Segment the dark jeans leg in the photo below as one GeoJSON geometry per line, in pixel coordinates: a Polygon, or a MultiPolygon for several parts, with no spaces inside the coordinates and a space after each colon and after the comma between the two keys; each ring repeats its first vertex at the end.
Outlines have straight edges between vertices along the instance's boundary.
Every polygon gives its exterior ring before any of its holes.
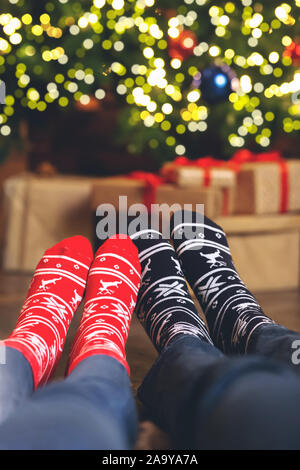
{"type": "Polygon", "coordinates": [[[257,333],[253,336],[253,340],[249,343],[248,353],[252,354],[256,354],[271,358],[281,362],[283,362],[290,366],[295,372],[300,374],[300,334],[277,324],[273,325],[266,325],[259,329],[257,333]]]}
{"type": "Polygon", "coordinates": [[[197,338],[187,336],[176,341],[164,350],[148,374],[139,390],[139,398],[150,411],[158,424],[171,434],[175,447],[179,449],[255,449],[300,448],[300,441],[297,430],[300,420],[299,402],[300,398],[300,381],[293,371],[284,365],[263,357],[250,356],[234,358],[225,357],[219,350],[197,338]]]}
{"type": "Polygon", "coordinates": [[[95,355],[82,361],[65,380],[47,385],[37,391],[14,413],[0,427],[0,449],[68,450],[85,449],[129,449],[133,447],[136,439],[137,427],[137,419],[135,405],[131,391],[129,377],[124,367],[117,361],[109,356],[95,355]]]}
{"type": "Polygon", "coordinates": [[[18,351],[14,349],[0,345],[0,424],[4,422],[11,413],[25,400],[32,394],[34,389],[32,371],[30,365],[24,356],[18,351]]]}

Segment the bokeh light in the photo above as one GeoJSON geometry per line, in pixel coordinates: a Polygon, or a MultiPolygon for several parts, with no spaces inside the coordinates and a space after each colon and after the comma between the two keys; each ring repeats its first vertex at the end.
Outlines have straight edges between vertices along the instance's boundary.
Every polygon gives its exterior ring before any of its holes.
{"type": "Polygon", "coordinates": [[[299,50],[299,0],[288,2],[255,2],[251,0],[229,1],[186,0],[172,9],[163,9],[157,0],[85,0],[77,2],[71,0],[49,1],[40,7],[40,15],[33,14],[29,2],[12,0],[8,9],[0,14],[0,77],[8,83],[10,96],[1,114],[0,131],[3,137],[16,135],[19,121],[30,111],[45,112],[50,105],[65,109],[77,102],[87,107],[93,98],[100,101],[107,98],[112,91],[125,106],[123,125],[127,127],[127,140],[139,133],[139,146],[135,145],[136,150],[141,152],[148,148],[156,152],[177,155],[190,154],[192,145],[205,133],[215,132],[216,126],[215,115],[227,116],[217,126],[225,149],[246,146],[252,142],[264,149],[272,144],[273,137],[279,132],[291,133],[299,130],[300,103],[295,96],[300,93],[299,50]],[[231,89],[222,101],[208,102],[200,86],[202,73],[209,68],[225,66],[233,71],[232,78],[226,72],[213,75],[211,86],[216,94],[230,83],[231,89]]]}

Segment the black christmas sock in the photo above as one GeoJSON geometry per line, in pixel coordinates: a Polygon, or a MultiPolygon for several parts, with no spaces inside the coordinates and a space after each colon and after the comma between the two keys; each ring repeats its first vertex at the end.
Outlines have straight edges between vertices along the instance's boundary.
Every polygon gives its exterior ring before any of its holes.
{"type": "Polygon", "coordinates": [[[136,308],[137,315],[154,345],[159,352],[174,340],[184,335],[190,335],[198,337],[212,344],[206,327],[199,315],[188,290],[181,268],[179,260],[173,247],[167,240],[163,239],[163,235],[156,231],[150,230],[137,233],[131,236],[138,249],[141,266],[141,283],[136,308]]]}
{"type": "Polygon", "coordinates": [[[199,215],[196,223],[196,213],[189,213],[184,212],[174,214],[171,220],[171,236],[186,277],[192,288],[205,314],[211,337],[215,345],[225,353],[246,353],[258,330],[263,326],[274,322],[265,315],[254,297],[241,280],[234,265],[225,234],[222,228],[203,215],[203,222],[199,222],[199,215]],[[192,238],[192,229],[196,235],[192,238]],[[184,219],[190,222],[184,224],[184,219]]]}

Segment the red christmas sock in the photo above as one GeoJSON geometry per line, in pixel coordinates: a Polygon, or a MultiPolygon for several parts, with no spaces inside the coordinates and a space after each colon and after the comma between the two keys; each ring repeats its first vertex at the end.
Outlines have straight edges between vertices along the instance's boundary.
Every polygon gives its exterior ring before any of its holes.
{"type": "Polygon", "coordinates": [[[85,358],[95,354],[107,355],[114,358],[124,365],[129,374],[129,367],[126,360],[125,347],[132,315],[135,305],[140,282],[140,266],[137,249],[129,237],[123,235],[108,239],[98,250],[90,270],[88,279],[83,316],[75,337],[69,360],[68,374],[85,358]]]}
{"type": "Polygon", "coordinates": [[[75,236],[62,241],[46,251],[37,266],[24,304],[15,328],[11,334],[3,343],[7,346],[17,349],[26,357],[32,368],[35,388],[48,380],[60,358],[68,329],[74,313],[82,299],[86,285],[86,280],[93,256],[92,249],[90,243],[85,237],[75,236]]]}

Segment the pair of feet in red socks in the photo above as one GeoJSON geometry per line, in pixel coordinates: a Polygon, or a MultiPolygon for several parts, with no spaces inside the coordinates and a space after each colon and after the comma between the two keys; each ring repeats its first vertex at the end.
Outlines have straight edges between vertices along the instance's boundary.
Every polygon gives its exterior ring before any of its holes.
{"type": "Polygon", "coordinates": [[[70,353],[67,372],[68,375],[79,362],[88,357],[97,354],[104,354],[114,358],[124,365],[129,373],[129,368],[126,361],[125,348],[132,314],[135,307],[140,282],[141,272],[137,249],[129,237],[122,235],[107,240],[98,250],[94,258],[90,243],[85,237],[77,236],[66,239],[46,251],[37,266],[23,307],[14,330],[8,338],[3,342],[5,346],[17,349],[26,357],[32,368],[35,389],[49,380],[61,356],[69,326],[76,310],[85,294],[83,315],[70,353]]]}

